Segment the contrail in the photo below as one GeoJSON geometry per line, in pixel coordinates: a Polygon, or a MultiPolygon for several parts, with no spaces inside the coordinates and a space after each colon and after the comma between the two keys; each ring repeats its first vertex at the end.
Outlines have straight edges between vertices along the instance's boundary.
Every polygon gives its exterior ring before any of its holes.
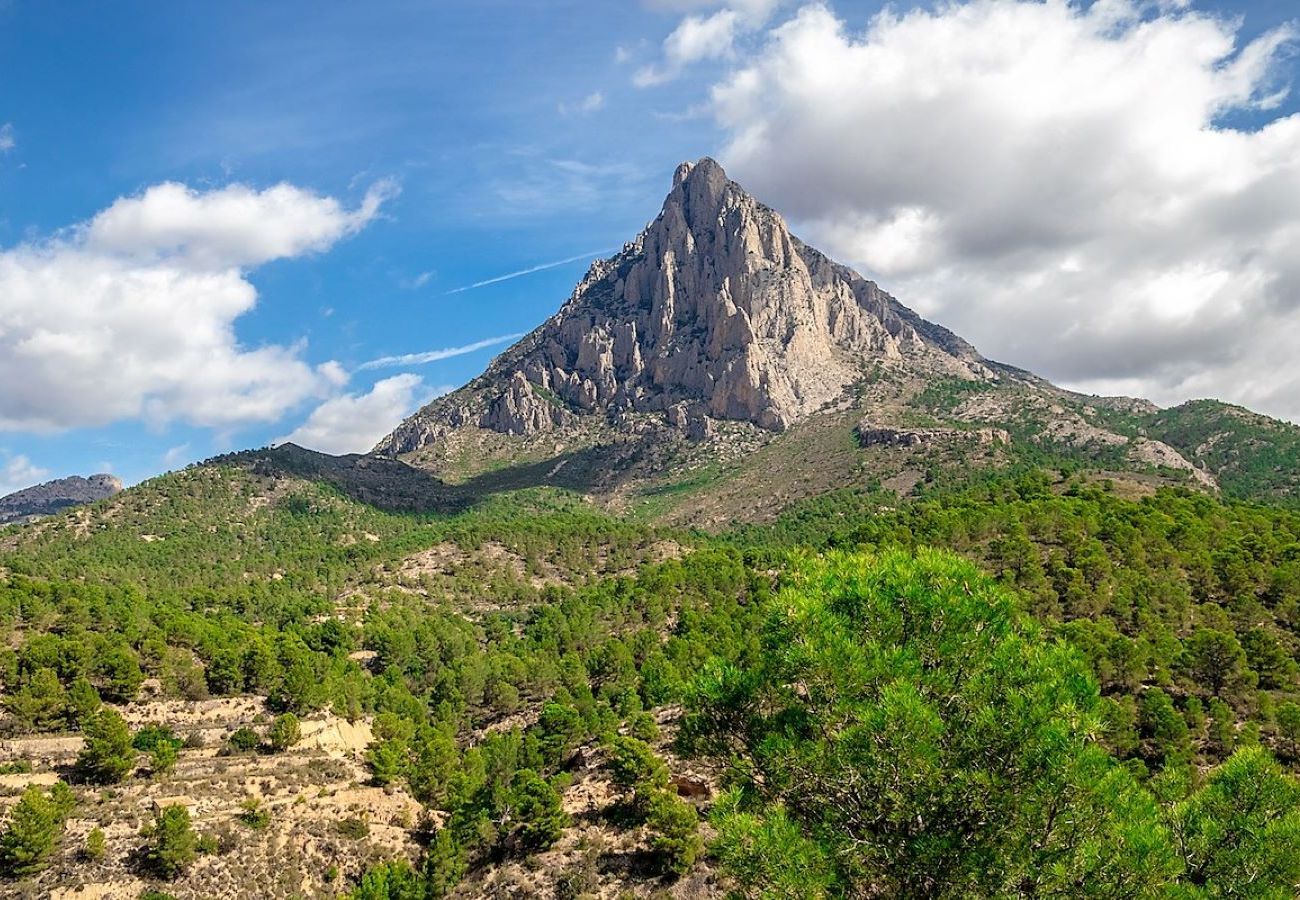
{"type": "Polygon", "coordinates": [[[586,252],[560,260],[545,263],[521,270],[476,282],[466,286],[447,291],[444,296],[463,292],[534,273],[603,254],[612,252],[619,248],[606,248],[586,252]]]}
{"type": "Polygon", "coordinates": [[[524,333],[515,333],[485,339],[463,346],[438,349],[424,352],[382,357],[365,362],[358,366],[358,370],[367,370],[408,365],[419,365],[470,353],[488,347],[521,338],[524,333]]]}

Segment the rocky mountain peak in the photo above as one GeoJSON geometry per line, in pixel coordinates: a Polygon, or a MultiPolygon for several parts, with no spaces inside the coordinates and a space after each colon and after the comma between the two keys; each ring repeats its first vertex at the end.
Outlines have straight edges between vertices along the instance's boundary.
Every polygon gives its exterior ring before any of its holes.
{"type": "Polygon", "coordinates": [[[0,497],[0,524],[24,521],[51,514],[70,507],[86,504],[110,497],[122,491],[123,485],[120,479],[113,475],[102,473],[86,477],[74,476],[53,480],[0,497]]]}
{"type": "Polygon", "coordinates": [[[557,314],[495,360],[483,376],[413,415],[376,449],[396,455],[417,450],[456,428],[474,427],[507,434],[530,435],[569,427],[596,417],[614,424],[627,415],[657,414],[694,437],[708,433],[711,419],[738,420],[778,432],[842,395],[846,389],[879,368],[911,369],[929,375],[991,380],[995,373],[970,346],[942,328],[928,323],[854,272],[794,238],[782,217],[729,179],[717,161],[707,158],[679,165],[659,215],[616,256],[595,263],[557,314]]]}

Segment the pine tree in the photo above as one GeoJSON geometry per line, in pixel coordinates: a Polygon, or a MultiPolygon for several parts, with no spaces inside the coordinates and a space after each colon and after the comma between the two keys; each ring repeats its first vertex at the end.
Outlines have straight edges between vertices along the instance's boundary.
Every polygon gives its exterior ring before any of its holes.
{"type": "Polygon", "coordinates": [[[173,879],[182,873],[196,858],[198,851],[198,837],[192,828],[190,814],[185,806],[177,804],[165,807],[159,812],[147,835],[148,843],[144,852],[144,859],[149,868],[162,878],[173,879]]]}
{"type": "Polygon", "coordinates": [[[135,756],[131,732],[120,714],[114,710],[105,708],[89,718],[83,726],[84,746],[77,759],[77,770],[88,780],[95,783],[106,784],[120,782],[128,776],[134,766],[135,756]]]}

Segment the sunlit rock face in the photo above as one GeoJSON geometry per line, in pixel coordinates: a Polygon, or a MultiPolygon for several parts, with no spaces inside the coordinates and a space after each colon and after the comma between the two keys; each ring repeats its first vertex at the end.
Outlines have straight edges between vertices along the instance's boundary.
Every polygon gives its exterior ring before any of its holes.
{"type": "Polygon", "coordinates": [[[616,256],[595,263],[558,313],[498,358],[481,378],[416,413],[379,445],[380,452],[407,454],[455,428],[469,425],[509,434],[530,435],[564,426],[589,415],[616,420],[623,412],[660,413],[692,435],[706,433],[710,419],[745,421],[769,430],[782,430],[842,395],[847,387],[878,367],[910,368],[922,375],[984,380],[994,377],[985,360],[959,337],[920,318],[870,282],[793,237],[782,217],[750,196],[711,159],[679,165],[659,216],[616,256]]]}

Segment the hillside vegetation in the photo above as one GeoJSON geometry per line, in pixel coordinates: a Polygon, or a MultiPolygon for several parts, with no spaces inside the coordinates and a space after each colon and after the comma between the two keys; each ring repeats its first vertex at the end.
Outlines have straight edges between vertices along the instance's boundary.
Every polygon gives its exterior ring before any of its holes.
{"type": "Polygon", "coordinates": [[[1026,468],[952,490],[935,481],[909,501],[879,487],[839,491],[795,505],[771,522],[714,535],[665,530],[612,517],[562,490],[507,491],[456,513],[384,513],[324,484],[225,465],[169,475],[106,502],[8,535],[0,564],[5,789],[11,813],[0,835],[0,864],[18,895],[41,896],[59,884],[90,883],[121,897],[153,890],[199,898],[219,882],[246,897],[255,871],[273,893],[370,898],[519,895],[830,896],[1292,896],[1300,858],[1300,513],[1166,487],[1134,500],[1097,477],[1026,468]]]}

